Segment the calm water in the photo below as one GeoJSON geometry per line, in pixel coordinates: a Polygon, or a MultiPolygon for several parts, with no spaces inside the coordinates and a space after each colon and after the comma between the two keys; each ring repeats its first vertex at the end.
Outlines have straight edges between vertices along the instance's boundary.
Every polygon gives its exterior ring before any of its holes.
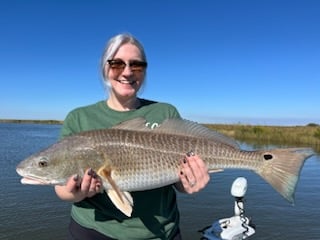
{"type": "MultiPolygon", "coordinates": [[[[211,180],[208,187],[200,193],[191,195],[178,194],[181,215],[181,228],[185,240],[200,239],[201,235],[197,231],[209,225],[214,221],[220,218],[231,217],[233,213],[233,198],[230,194],[230,187],[234,179],[239,176],[245,176],[248,181],[248,190],[246,196],[245,207],[246,215],[252,218],[253,222],[256,226],[256,234],[249,238],[259,240],[267,239],[278,240],[300,239],[311,240],[320,239],[320,158],[318,154],[307,160],[301,173],[301,177],[297,188],[295,205],[293,206],[286,201],[258,176],[251,172],[230,170],[212,175],[211,180]]],[[[0,183],[0,204],[1,208],[0,215],[0,239],[27,240],[38,240],[65,239],[69,217],[70,205],[59,200],[54,193],[53,188],[48,186],[33,186],[20,184],[20,178],[15,171],[15,167],[21,160],[35,152],[55,142],[58,137],[60,126],[56,125],[12,124],[0,124],[0,183]]],[[[250,149],[254,146],[243,145],[244,148],[250,149]]]]}

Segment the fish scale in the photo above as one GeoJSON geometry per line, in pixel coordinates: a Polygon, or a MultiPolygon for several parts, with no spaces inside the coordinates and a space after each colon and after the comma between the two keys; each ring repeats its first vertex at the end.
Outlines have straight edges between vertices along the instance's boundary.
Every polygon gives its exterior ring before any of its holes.
{"type": "MultiPolygon", "coordinates": [[[[107,192],[116,191],[112,198],[120,196],[125,192],[147,190],[173,184],[179,181],[180,165],[185,153],[192,150],[201,157],[210,171],[231,168],[253,170],[278,191],[283,197],[292,202],[294,198],[294,193],[301,169],[306,159],[315,153],[310,148],[290,148],[247,151],[242,150],[234,140],[194,122],[178,119],[169,119],[163,122],[158,128],[152,129],[147,128],[144,119],[137,118],[120,124],[110,129],[94,130],[80,133],[63,139],[44,150],[34,154],[23,161],[17,167],[17,171],[23,178],[23,183],[38,184],[65,184],[69,177],[75,174],[83,175],[86,169],[91,168],[98,173],[103,181],[104,188],[107,192]]],[[[121,202],[130,195],[120,198],[121,202]]],[[[131,214],[130,210],[125,214],[131,214]]]]}

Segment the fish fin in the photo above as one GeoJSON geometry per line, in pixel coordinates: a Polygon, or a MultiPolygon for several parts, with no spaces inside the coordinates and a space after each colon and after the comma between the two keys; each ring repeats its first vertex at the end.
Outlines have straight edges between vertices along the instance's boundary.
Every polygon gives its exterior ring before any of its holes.
{"type": "Polygon", "coordinates": [[[238,149],[240,148],[237,142],[233,139],[221,133],[208,128],[207,127],[203,125],[189,120],[181,119],[166,119],[161,125],[153,130],[154,131],[168,133],[173,134],[177,134],[185,136],[188,136],[204,138],[222,143],[232,147],[238,149]]]}
{"type": "Polygon", "coordinates": [[[299,177],[300,172],[304,163],[306,159],[313,155],[315,153],[309,148],[285,148],[283,149],[275,149],[267,151],[261,151],[262,155],[262,160],[264,161],[264,165],[255,171],[264,179],[277,191],[286,199],[290,202],[294,204],[294,194],[299,177]]]}
{"type": "Polygon", "coordinates": [[[111,128],[115,129],[130,130],[141,131],[151,131],[152,129],[148,127],[147,127],[146,123],[147,123],[145,118],[141,117],[137,117],[139,118],[136,118],[122,122],[121,123],[116,125],[111,128]]]}
{"type": "Polygon", "coordinates": [[[211,173],[215,173],[222,172],[225,170],[223,169],[211,169],[207,172],[211,173]]]}
{"type": "Polygon", "coordinates": [[[126,216],[131,217],[132,212],[133,200],[131,194],[128,192],[119,192],[115,190],[111,189],[107,191],[107,194],[112,202],[120,211],[126,215],[126,216]]]}
{"type": "Polygon", "coordinates": [[[118,129],[140,131],[152,131],[161,133],[176,134],[185,136],[205,138],[210,140],[219,142],[235,148],[239,150],[239,145],[234,139],[230,138],[223,134],[208,128],[201,124],[191,121],[183,119],[173,118],[175,119],[167,119],[162,122],[158,127],[152,129],[146,126],[147,123],[145,119],[140,117],[141,118],[135,118],[121,123],[113,127],[114,129],[118,129]]]}
{"type": "Polygon", "coordinates": [[[108,181],[112,189],[107,190],[107,195],[108,195],[110,199],[117,208],[126,215],[126,216],[131,217],[133,202],[132,196],[129,192],[125,192],[121,191],[115,182],[112,178],[111,174],[112,170],[109,167],[103,166],[97,172],[98,175],[108,181]]]}

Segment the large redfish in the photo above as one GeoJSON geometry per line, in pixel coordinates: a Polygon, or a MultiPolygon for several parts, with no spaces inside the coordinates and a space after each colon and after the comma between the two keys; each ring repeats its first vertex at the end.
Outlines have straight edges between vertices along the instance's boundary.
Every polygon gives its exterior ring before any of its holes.
{"type": "Polygon", "coordinates": [[[23,177],[22,183],[31,184],[64,185],[69,177],[75,174],[83,175],[86,169],[91,168],[102,178],[104,188],[115,205],[127,216],[131,215],[133,203],[129,192],[151,189],[179,182],[180,161],[188,151],[192,150],[202,158],[211,172],[220,169],[232,168],[253,170],[276,189],[286,200],[293,201],[294,193],[301,169],[305,160],[314,153],[310,148],[295,148],[249,151],[241,150],[234,140],[199,124],[184,120],[176,119],[170,119],[163,122],[159,127],[152,129],[146,127],[145,119],[137,118],[108,129],[87,131],[65,138],[46,149],[29,157],[17,166],[17,173],[23,177]]]}

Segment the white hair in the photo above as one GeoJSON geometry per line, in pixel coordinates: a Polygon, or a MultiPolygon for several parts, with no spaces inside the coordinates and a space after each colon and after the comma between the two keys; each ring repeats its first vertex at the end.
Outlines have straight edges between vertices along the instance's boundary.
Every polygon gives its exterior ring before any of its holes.
{"type": "Polygon", "coordinates": [[[142,60],[143,61],[147,62],[147,61],[145,53],[144,48],[142,45],[135,37],[128,33],[123,33],[115,36],[110,39],[107,44],[103,53],[101,60],[101,71],[104,85],[105,89],[109,89],[110,85],[110,83],[107,74],[109,70],[109,66],[107,63],[108,60],[112,59],[117,52],[119,48],[123,45],[127,43],[130,43],[136,46],[139,50],[141,54],[142,60]]]}

